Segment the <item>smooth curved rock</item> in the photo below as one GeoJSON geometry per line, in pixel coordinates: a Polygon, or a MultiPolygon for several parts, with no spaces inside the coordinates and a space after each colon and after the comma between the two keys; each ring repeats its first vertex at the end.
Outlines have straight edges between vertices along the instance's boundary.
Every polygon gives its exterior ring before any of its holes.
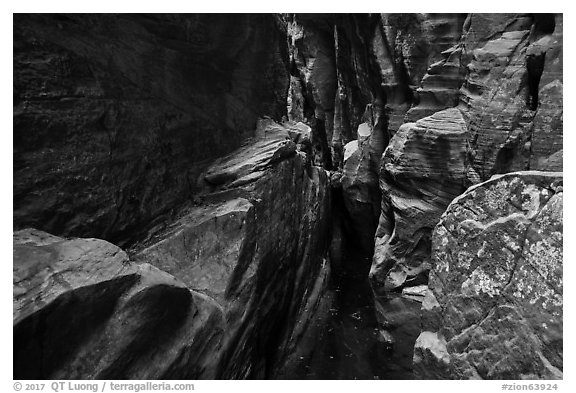
{"type": "Polygon", "coordinates": [[[100,239],[63,239],[38,230],[26,229],[14,233],[14,379],[183,379],[214,378],[219,351],[224,331],[224,316],[219,306],[206,296],[192,291],[168,274],[146,264],[137,265],[129,261],[127,254],[118,247],[100,239]]]}
{"type": "Polygon", "coordinates": [[[563,232],[562,205],[563,197],[561,173],[531,171],[506,174],[472,187],[451,203],[434,231],[430,288],[422,307],[422,332],[415,346],[414,361],[415,374],[419,378],[475,379],[561,379],[563,363],[562,287],[563,232]]]}

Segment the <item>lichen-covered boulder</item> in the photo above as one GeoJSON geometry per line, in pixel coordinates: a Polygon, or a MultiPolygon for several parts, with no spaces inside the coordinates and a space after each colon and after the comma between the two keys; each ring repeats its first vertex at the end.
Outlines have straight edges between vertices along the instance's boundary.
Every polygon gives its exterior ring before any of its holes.
{"type": "Polygon", "coordinates": [[[429,291],[424,300],[422,310],[422,331],[415,345],[414,366],[416,377],[426,379],[553,379],[562,378],[563,357],[562,294],[563,223],[562,218],[562,174],[532,171],[506,174],[472,187],[453,201],[434,230],[432,245],[433,266],[430,274],[429,291]]]}

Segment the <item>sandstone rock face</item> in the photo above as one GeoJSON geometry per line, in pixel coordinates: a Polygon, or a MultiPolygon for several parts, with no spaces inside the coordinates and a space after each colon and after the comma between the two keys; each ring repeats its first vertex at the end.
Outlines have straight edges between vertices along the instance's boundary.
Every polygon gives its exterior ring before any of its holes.
{"type": "MultiPolygon", "coordinates": [[[[517,15],[500,16],[506,23],[496,35],[485,41],[478,39],[482,32],[474,34],[474,29],[485,24],[484,15],[474,15],[470,17],[470,28],[464,40],[465,49],[471,56],[466,80],[461,90],[460,107],[465,115],[473,141],[474,168],[484,180],[497,173],[531,169],[563,170],[557,158],[562,148],[562,17],[550,14],[540,18],[517,15]]],[[[499,27],[497,23],[491,23],[492,28],[499,27]]]]}
{"type": "Polygon", "coordinates": [[[390,48],[394,51],[393,57],[396,63],[402,62],[407,74],[410,85],[418,85],[427,72],[429,66],[443,58],[442,52],[451,47],[461,39],[462,27],[467,16],[466,14],[449,14],[437,13],[431,14],[419,13],[417,14],[381,14],[382,26],[390,48]]]}
{"type": "MultiPolygon", "coordinates": [[[[290,17],[288,32],[291,39],[290,47],[293,77],[301,82],[292,84],[290,110],[294,113],[294,102],[299,102],[298,88],[302,88],[304,117],[311,126],[311,140],[314,164],[330,170],[342,171],[335,192],[342,195],[343,216],[333,219],[341,222],[349,243],[371,256],[373,245],[373,238],[379,214],[378,168],[381,154],[388,143],[387,117],[385,113],[385,100],[378,63],[372,45],[375,36],[381,37],[379,26],[380,20],[378,15],[361,14],[347,15],[327,14],[317,15],[297,14],[290,17]],[[356,140],[357,153],[345,152],[344,147],[356,140]]],[[[299,115],[293,114],[292,119],[297,120],[299,115]]]]}
{"type": "Polygon", "coordinates": [[[121,244],[134,238],[152,219],[170,211],[198,191],[195,186],[197,178],[210,161],[235,149],[252,134],[258,117],[266,115],[279,119],[286,113],[286,93],[289,83],[285,29],[275,15],[196,15],[192,14],[170,15],[16,15],[14,21],[14,222],[16,228],[32,226],[57,234],[101,237],[121,244]]]}
{"type": "Polygon", "coordinates": [[[415,374],[419,378],[479,379],[562,379],[563,348],[562,339],[562,257],[563,222],[562,217],[562,174],[528,171],[497,176],[468,190],[453,201],[434,230],[432,250],[433,261],[428,292],[422,306],[422,332],[416,343],[414,357],[415,374]]]}
{"type": "Polygon", "coordinates": [[[458,102],[459,90],[464,80],[465,70],[461,63],[462,52],[462,48],[455,44],[454,46],[442,52],[443,59],[432,64],[428,70],[426,75],[422,78],[421,85],[416,91],[416,105],[409,109],[406,114],[405,120],[412,122],[446,108],[454,107],[458,102]]]}
{"type": "Polygon", "coordinates": [[[328,168],[332,168],[332,160],[329,142],[333,131],[334,101],[337,85],[336,69],[332,27],[329,18],[327,20],[321,15],[310,20],[311,24],[307,29],[301,24],[307,21],[293,15],[288,26],[288,32],[290,40],[290,54],[292,66],[291,88],[289,93],[291,98],[291,120],[300,120],[299,115],[294,113],[294,104],[302,99],[302,117],[308,120],[313,130],[311,135],[314,149],[314,162],[318,165],[328,168]]]}
{"type": "Polygon", "coordinates": [[[414,123],[405,123],[398,131],[383,154],[380,176],[380,187],[383,193],[379,225],[376,233],[375,248],[370,275],[375,291],[387,291],[404,286],[421,284],[429,267],[430,247],[430,239],[433,228],[452,199],[464,191],[468,182],[467,178],[469,170],[469,136],[463,116],[457,108],[443,110],[414,123]]]}
{"type": "Polygon", "coordinates": [[[331,199],[328,174],[323,170],[312,166],[301,152],[297,152],[293,139],[299,139],[296,126],[286,128],[270,121],[261,123],[261,135],[242,148],[214,163],[201,178],[205,188],[201,205],[187,208],[180,219],[156,233],[135,251],[135,259],[161,268],[181,279],[188,287],[213,297],[223,308],[226,320],[226,328],[221,358],[218,364],[218,378],[272,378],[281,368],[284,360],[294,349],[319,305],[328,282],[329,266],[326,258],[329,243],[331,199]]]}
{"type": "MultiPolygon", "coordinates": [[[[538,103],[534,118],[530,146],[530,157],[529,168],[550,171],[562,171],[563,134],[563,15],[555,15],[554,20],[554,31],[549,35],[550,30],[540,32],[541,37],[527,48],[527,62],[536,64],[534,71],[530,66],[531,76],[536,79],[543,61],[543,67],[539,85],[535,81],[530,84],[534,92],[537,88],[537,96],[531,98],[538,103]]],[[[551,23],[550,16],[548,14],[548,23],[551,23]]]]}
{"type": "Polygon", "coordinates": [[[303,95],[303,88],[300,79],[294,76],[290,76],[290,86],[288,94],[287,100],[288,120],[294,121],[301,122],[305,120],[304,111],[305,99],[303,95]]]}
{"type": "Polygon", "coordinates": [[[216,358],[223,336],[225,325],[223,313],[217,303],[206,296],[190,290],[173,277],[147,264],[137,265],[129,261],[127,254],[116,246],[100,239],[64,239],[37,230],[25,229],[14,233],[13,287],[14,295],[14,379],[185,379],[214,378],[216,371],[216,358]]]}
{"type": "Polygon", "coordinates": [[[331,198],[328,174],[323,170],[312,166],[304,153],[296,151],[296,142],[307,137],[309,130],[301,125],[290,123],[282,126],[269,120],[261,120],[255,138],[232,154],[214,162],[199,180],[204,191],[193,204],[181,210],[178,219],[150,230],[147,239],[130,249],[131,258],[117,246],[98,239],[65,239],[35,230],[15,232],[14,261],[14,288],[15,378],[107,378],[124,379],[273,378],[283,367],[284,361],[297,349],[311,321],[323,317],[316,311],[328,312],[330,299],[323,300],[330,273],[327,252],[329,243],[331,198]]]}
{"type": "MultiPolygon", "coordinates": [[[[312,124],[312,139],[316,155],[316,163],[330,169],[343,167],[343,146],[356,138],[356,131],[360,124],[364,122],[363,115],[368,104],[375,104],[374,109],[380,112],[376,115],[384,120],[383,111],[385,103],[376,58],[371,52],[370,47],[379,22],[377,15],[359,14],[297,14],[291,16],[288,32],[291,39],[290,51],[293,68],[292,73],[301,83],[290,91],[296,92],[299,86],[303,86],[304,116],[312,124]]],[[[380,126],[386,133],[386,126],[383,122],[380,126]]]]}
{"type": "Polygon", "coordinates": [[[344,154],[344,164],[341,179],[343,202],[346,214],[344,223],[348,241],[353,244],[368,255],[373,254],[373,239],[378,224],[381,196],[379,189],[379,183],[377,174],[380,158],[385,148],[381,130],[382,120],[378,118],[373,118],[373,112],[370,105],[367,111],[368,121],[359,125],[357,132],[357,139],[346,144],[344,154]]]}
{"type": "Polygon", "coordinates": [[[413,122],[440,110],[454,106],[457,101],[458,90],[463,81],[464,76],[460,70],[459,53],[455,48],[461,37],[466,14],[382,14],[383,43],[375,44],[375,48],[380,47],[379,63],[383,76],[390,116],[389,130],[392,134],[406,121],[413,122]]]}
{"type": "MultiPolygon", "coordinates": [[[[439,87],[449,88],[451,97],[461,81],[459,110],[442,111],[419,121],[433,122],[435,129],[453,129],[453,118],[444,114],[451,113],[459,117],[461,140],[457,148],[436,146],[435,150],[449,149],[438,157],[434,177],[439,180],[454,179],[437,185],[431,190],[417,190],[430,180],[421,163],[413,159],[420,153],[403,147],[408,123],[400,127],[398,135],[393,137],[383,158],[380,179],[383,196],[382,211],[376,242],[372,273],[377,286],[382,286],[386,280],[383,275],[388,275],[388,288],[395,288],[411,275],[403,267],[398,273],[392,266],[403,259],[415,267],[427,260],[429,252],[429,236],[440,215],[450,201],[470,185],[489,178],[493,174],[527,169],[562,170],[562,17],[553,15],[533,16],[521,14],[470,14],[464,24],[462,38],[458,44],[442,53],[446,60],[431,65],[422,81],[422,89],[436,81],[439,87]],[[467,69],[464,80],[461,70],[466,63],[467,69]],[[447,164],[444,168],[440,167],[445,160],[447,164]],[[403,242],[397,239],[410,239],[403,242]],[[397,276],[394,280],[389,274],[397,276]]],[[[423,103],[411,109],[412,115],[421,109],[423,103]]],[[[416,272],[425,272],[425,268],[416,272]]]]}

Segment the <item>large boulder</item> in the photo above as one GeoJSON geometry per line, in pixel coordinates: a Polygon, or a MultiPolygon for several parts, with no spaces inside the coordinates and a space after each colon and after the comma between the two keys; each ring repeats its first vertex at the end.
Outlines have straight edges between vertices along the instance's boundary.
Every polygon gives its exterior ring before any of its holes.
{"type": "Polygon", "coordinates": [[[367,121],[359,125],[357,132],[357,139],[352,141],[345,145],[341,181],[343,201],[345,212],[343,219],[343,223],[350,245],[354,244],[359,250],[367,255],[372,255],[374,234],[378,225],[378,218],[380,214],[380,206],[381,196],[379,188],[378,171],[380,160],[385,148],[385,141],[382,120],[369,104],[365,114],[367,121]]]}
{"type": "Polygon", "coordinates": [[[76,238],[64,239],[38,230],[26,229],[14,233],[13,285],[14,307],[14,379],[189,379],[214,378],[219,351],[224,331],[224,320],[222,311],[216,303],[206,296],[188,289],[182,282],[150,265],[132,263],[125,252],[105,240],[76,238]]]}
{"type": "Polygon", "coordinates": [[[467,183],[475,181],[475,176],[470,172],[468,155],[469,151],[469,136],[464,118],[458,109],[452,108],[438,112],[415,123],[407,123],[400,127],[382,156],[380,183],[382,194],[381,214],[375,240],[375,249],[370,275],[375,292],[389,291],[406,286],[425,283],[425,276],[430,265],[430,240],[433,229],[442,214],[451,201],[465,190],[467,183]]]}
{"type": "Polygon", "coordinates": [[[452,202],[436,227],[432,239],[433,259],[428,292],[422,306],[422,332],[416,342],[414,354],[415,375],[419,378],[476,379],[562,379],[563,355],[563,326],[562,322],[563,292],[562,265],[563,259],[562,174],[532,171],[514,173],[498,176],[471,188],[452,202]]]}

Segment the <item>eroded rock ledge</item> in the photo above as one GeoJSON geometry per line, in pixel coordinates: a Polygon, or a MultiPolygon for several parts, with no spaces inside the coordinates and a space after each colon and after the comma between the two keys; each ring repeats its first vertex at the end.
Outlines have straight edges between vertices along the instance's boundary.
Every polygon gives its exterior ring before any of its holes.
{"type": "Polygon", "coordinates": [[[468,190],[451,203],[434,231],[432,243],[432,268],[430,272],[430,289],[424,300],[422,310],[422,332],[416,341],[414,359],[415,374],[418,378],[477,379],[562,379],[563,352],[562,295],[563,222],[562,217],[562,174],[528,171],[497,176],[468,190]]]}
{"type": "Polygon", "coordinates": [[[296,347],[322,302],[330,271],[328,257],[331,199],[328,173],[310,165],[309,158],[298,149],[310,131],[296,123],[277,124],[270,120],[261,120],[254,139],[241,148],[214,163],[201,177],[199,187],[205,190],[193,204],[181,210],[178,219],[152,229],[147,239],[130,248],[130,257],[119,248],[103,240],[91,239],[65,239],[34,230],[19,231],[14,234],[14,290],[15,378],[47,378],[184,379],[215,378],[273,378],[296,347]]]}

